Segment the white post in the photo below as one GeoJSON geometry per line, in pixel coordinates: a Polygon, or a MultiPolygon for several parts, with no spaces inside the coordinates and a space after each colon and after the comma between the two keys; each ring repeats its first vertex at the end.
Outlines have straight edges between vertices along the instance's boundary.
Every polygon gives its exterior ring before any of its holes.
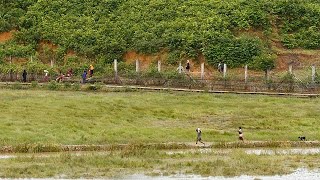
{"type": "Polygon", "coordinates": [[[224,78],[226,78],[227,68],[227,64],[224,64],[223,75],[224,78]]]}
{"type": "Polygon", "coordinates": [[[266,76],[267,74],[267,81],[271,80],[270,79],[270,70],[268,68],[266,72],[267,72],[266,76]]]}
{"type": "Polygon", "coordinates": [[[181,60],[179,63],[179,73],[182,73],[182,69],[181,60]]]}
{"type": "Polygon", "coordinates": [[[161,72],[161,62],[162,61],[158,60],[158,72],[161,72]]]}
{"type": "Polygon", "coordinates": [[[204,77],[204,63],[201,63],[201,78],[203,81],[204,77]]]}
{"type": "Polygon", "coordinates": [[[316,82],[315,81],[316,72],[316,68],[315,65],[312,65],[312,83],[316,82]]]}
{"type": "Polygon", "coordinates": [[[31,62],[33,62],[33,58],[32,55],[30,56],[31,62]]]}
{"type": "Polygon", "coordinates": [[[51,60],[51,67],[55,66],[54,65],[54,63],[52,59],[51,60]]]}
{"type": "Polygon", "coordinates": [[[292,65],[290,63],[289,68],[289,73],[292,74],[292,65]]]}
{"type": "Polygon", "coordinates": [[[136,72],[139,72],[139,60],[137,58],[136,63],[136,72]]]}
{"type": "Polygon", "coordinates": [[[117,68],[117,59],[114,59],[114,66],[115,76],[116,78],[118,73],[117,68]]]}
{"type": "Polygon", "coordinates": [[[245,83],[247,83],[248,75],[248,71],[247,73],[248,69],[247,70],[248,66],[246,65],[245,65],[245,83]]]}

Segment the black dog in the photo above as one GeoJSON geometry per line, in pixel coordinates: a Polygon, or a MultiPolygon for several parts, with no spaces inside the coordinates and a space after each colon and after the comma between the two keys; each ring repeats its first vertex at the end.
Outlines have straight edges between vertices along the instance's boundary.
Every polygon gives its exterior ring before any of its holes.
{"type": "Polygon", "coordinates": [[[306,137],[304,136],[299,136],[298,138],[302,141],[306,141],[306,137]]]}

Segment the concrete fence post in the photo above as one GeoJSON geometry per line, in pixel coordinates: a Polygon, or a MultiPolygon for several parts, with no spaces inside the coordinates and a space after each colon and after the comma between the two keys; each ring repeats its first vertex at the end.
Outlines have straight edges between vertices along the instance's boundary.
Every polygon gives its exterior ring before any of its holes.
{"type": "Polygon", "coordinates": [[[201,63],[201,78],[203,81],[204,77],[204,63],[201,63]]]}
{"type": "Polygon", "coordinates": [[[312,65],[312,83],[316,82],[315,81],[316,75],[316,69],[315,65],[312,65]]]}
{"type": "Polygon", "coordinates": [[[140,64],[138,58],[136,61],[136,72],[139,72],[140,70],[140,64]]]}
{"type": "Polygon", "coordinates": [[[288,70],[290,74],[292,74],[292,64],[291,65],[290,63],[289,68],[288,70]]]}
{"type": "Polygon", "coordinates": [[[224,64],[223,73],[223,77],[226,78],[227,70],[227,64],[224,64]]]}
{"type": "Polygon", "coordinates": [[[249,66],[245,65],[245,83],[247,83],[248,77],[248,67],[249,66]]]}
{"type": "Polygon", "coordinates": [[[117,66],[118,68],[117,63],[117,59],[114,59],[114,67],[115,77],[116,79],[118,75],[118,71],[117,66]]]}
{"type": "Polygon", "coordinates": [[[158,60],[158,72],[161,72],[161,62],[162,61],[158,60]]]}

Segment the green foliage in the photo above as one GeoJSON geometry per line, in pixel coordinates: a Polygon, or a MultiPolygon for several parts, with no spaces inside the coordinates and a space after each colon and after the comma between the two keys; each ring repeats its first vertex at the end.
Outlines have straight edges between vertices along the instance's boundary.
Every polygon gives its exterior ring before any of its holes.
{"type": "Polygon", "coordinates": [[[75,83],[72,85],[72,89],[76,91],[80,90],[81,88],[80,83],[75,83]]]}
{"type": "Polygon", "coordinates": [[[286,83],[293,84],[295,82],[294,77],[294,75],[288,72],[289,73],[287,73],[283,76],[281,78],[281,82],[286,83]]]}
{"type": "Polygon", "coordinates": [[[216,37],[211,40],[212,44],[211,44],[204,48],[203,49],[204,54],[207,58],[208,62],[212,65],[216,65],[220,62],[228,64],[229,67],[235,67],[252,62],[254,58],[255,57],[260,55],[261,53],[262,45],[259,39],[255,38],[247,37],[240,37],[239,39],[235,39],[233,40],[227,37],[216,37]]]}
{"type": "Polygon", "coordinates": [[[27,72],[33,73],[42,74],[44,70],[49,69],[49,66],[46,65],[42,63],[35,59],[33,60],[31,62],[31,60],[27,62],[26,67],[27,72]]]}
{"type": "Polygon", "coordinates": [[[51,81],[47,84],[47,88],[50,90],[58,90],[60,86],[59,85],[56,81],[53,80],[51,81]]]}
{"type": "Polygon", "coordinates": [[[9,42],[1,43],[0,44],[0,59],[2,59],[12,57],[28,57],[34,53],[34,50],[32,46],[30,45],[22,45],[15,43],[17,42],[11,41],[7,41],[9,42]]]}
{"type": "Polygon", "coordinates": [[[263,54],[259,56],[255,56],[253,61],[249,66],[253,67],[254,69],[266,71],[268,70],[272,70],[275,66],[275,58],[277,58],[273,55],[269,54],[263,54]]]}
{"type": "Polygon", "coordinates": [[[22,87],[21,83],[17,81],[18,82],[14,82],[13,86],[12,84],[12,89],[16,89],[17,90],[22,89],[22,87]]]}
{"type": "MultiPolygon", "coordinates": [[[[315,49],[320,48],[320,1],[312,0],[240,0],[220,1],[212,0],[204,1],[192,0],[188,1],[176,0],[107,0],[103,1],[89,0],[77,0],[41,1],[31,0],[25,1],[20,0],[16,1],[0,1],[0,32],[12,29],[18,29],[14,41],[0,45],[0,61],[9,56],[18,57],[26,57],[35,54],[36,45],[41,41],[50,42],[58,46],[58,50],[45,47],[35,56],[42,62],[47,63],[51,59],[64,71],[73,66],[76,75],[80,75],[89,62],[96,61],[98,72],[103,72],[105,64],[112,63],[114,59],[120,60],[126,51],[133,50],[147,54],[163,51],[169,52],[168,59],[169,64],[175,64],[185,58],[196,58],[202,53],[211,65],[216,65],[220,62],[227,63],[229,67],[238,67],[248,63],[259,64],[263,58],[255,58],[267,56],[264,50],[267,46],[257,37],[249,37],[241,36],[239,32],[251,30],[270,33],[272,28],[278,29],[282,43],[289,48],[295,48],[299,47],[315,49]],[[73,50],[81,57],[85,57],[85,62],[77,57],[72,57],[64,63],[64,56],[68,50],[73,50]]],[[[125,73],[133,73],[131,70],[125,73]]]]}
{"type": "Polygon", "coordinates": [[[22,66],[18,65],[19,64],[7,63],[2,63],[4,64],[0,64],[0,73],[6,73],[4,74],[15,73],[19,73],[23,71],[23,70],[22,66]]]}
{"type": "Polygon", "coordinates": [[[19,18],[23,17],[24,16],[26,12],[28,7],[32,5],[37,1],[35,0],[3,0],[1,1],[0,2],[0,32],[2,32],[14,29],[19,27],[20,23],[19,18]]]}
{"type": "Polygon", "coordinates": [[[71,87],[71,83],[69,82],[64,82],[63,84],[65,89],[70,89],[71,87]]]}
{"type": "Polygon", "coordinates": [[[31,87],[33,88],[37,88],[39,86],[37,81],[31,81],[31,87]]]}

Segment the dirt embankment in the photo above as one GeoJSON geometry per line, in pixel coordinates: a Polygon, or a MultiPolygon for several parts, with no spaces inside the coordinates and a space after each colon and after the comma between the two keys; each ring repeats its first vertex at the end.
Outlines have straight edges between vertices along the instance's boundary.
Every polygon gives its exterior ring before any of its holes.
{"type": "Polygon", "coordinates": [[[13,32],[16,32],[13,30],[9,32],[6,32],[0,33],[0,43],[5,42],[13,38],[13,32]]]}

